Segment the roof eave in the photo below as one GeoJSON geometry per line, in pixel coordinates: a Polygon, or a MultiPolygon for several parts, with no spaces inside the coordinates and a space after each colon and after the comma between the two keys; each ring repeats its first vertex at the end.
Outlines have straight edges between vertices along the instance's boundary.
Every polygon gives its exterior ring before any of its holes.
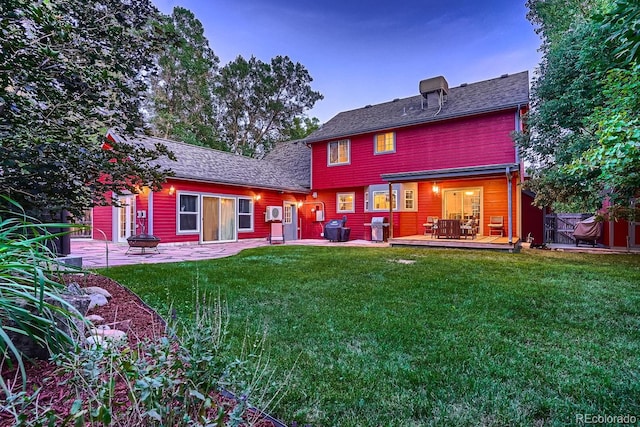
{"type": "Polygon", "coordinates": [[[521,107],[528,104],[530,100],[524,100],[520,102],[516,102],[498,107],[477,110],[463,114],[443,115],[435,117],[429,117],[416,120],[390,125],[372,127],[363,129],[350,133],[339,133],[317,138],[309,137],[303,141],[308,144],[335,139],[366,134],[368,133],[392,129],[396,129],[414,126],[422,124],[439,122],[440,121],[473,116],[511,109],[521,107]]]}
{"type": "Polygon", "coordinates": [[[304,194],[308,194],[310,190],[301,186],[296,188],[290,187],[282,187],[263,185],[257,185],[249,183],[243,183],[231,181],[227,181],[218,179],[209,179],[184,175],[175,175],[168,178],[171,179],[176,179],[194,182],[203,182],[239,187],[255,189],[279,191],[304,194]]]}
{"type": "Polygon", "coordinates": [[[420,171],[415,171],[396,173],[382,174],[380,179],[389,182],[424,181],[438,179],[463,178],[464,177],[493,175],[511,172],[519,171],[519,165],[515,163],[509,163],[507,164],[501,164],[480,166],[460,168],[455,168],[420,171]]]}

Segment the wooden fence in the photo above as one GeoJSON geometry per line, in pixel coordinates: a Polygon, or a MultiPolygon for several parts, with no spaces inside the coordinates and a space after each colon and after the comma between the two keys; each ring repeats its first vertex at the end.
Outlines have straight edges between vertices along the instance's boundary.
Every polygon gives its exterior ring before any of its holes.
{"type": "Polygon", "coordinates": [[[588,218],[592,214],[570,213],[560,213],[556,214],[549,214],[545,215],[544,226],[544,243],[575,244],[575,239],[573,236],[573,232],[577,223],[582,220],[588,218]]]}

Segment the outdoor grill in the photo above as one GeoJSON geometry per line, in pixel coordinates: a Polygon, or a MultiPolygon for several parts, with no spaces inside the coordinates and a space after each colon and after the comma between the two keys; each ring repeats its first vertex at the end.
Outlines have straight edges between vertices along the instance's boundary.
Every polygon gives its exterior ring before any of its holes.
{"type": "Polygon", "coordinates": [[[595,247],[599,238],[600,238],[602,229],[601,222],[597,221],[595,216],[592,216],[581,221],[576,224],[573,235],[575,239],[576,246],[578,246],[579,242],[583,241],[590,244],[595,247]]]}
{"type": "Polygon", "coordinates": [[[380,242],[388,240],[389,230],[389,225],[385,217],[371,217],[371,224],[365,224],[371,226],[371,240],[380,242]]]}
{"type": "Polygon", "coordinates": [[[345,226],[347,219],[344,215],[342,219],[334,219],[329,221],[325,226],[324,232],[324,236],[327,240],[331,241],[344,242],[349,240],[350,234],[350,228],[346,228],[345,226]]]}

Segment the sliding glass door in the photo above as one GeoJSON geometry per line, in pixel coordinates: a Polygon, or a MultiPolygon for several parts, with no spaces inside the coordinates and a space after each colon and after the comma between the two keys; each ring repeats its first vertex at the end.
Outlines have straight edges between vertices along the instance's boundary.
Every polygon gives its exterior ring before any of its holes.
{"type": "Polygon", "coordinates": [[[475,219],[481,225],[481,188],[463,188],[465,189],[445,190],[443,193],[443,218],[448,219],[458,219],[464,221],[471,219],[475,219]]]}
{"type": "Polygon", "coordinates": [[[202,201],[202,233],[201,238],[203,243],[208,242],[223,242],[234,241],[237,239],[236,228],[236,215],[235,198],[213,197],[203,196],[202,201]]]}

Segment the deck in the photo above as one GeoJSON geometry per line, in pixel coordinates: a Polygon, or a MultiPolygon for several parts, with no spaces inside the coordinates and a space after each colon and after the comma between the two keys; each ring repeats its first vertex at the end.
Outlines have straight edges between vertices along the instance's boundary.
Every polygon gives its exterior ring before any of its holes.
{"type": "Polygon", "coordinates": [[[521,242],[519,237],[514,236],[512,239],[513,243],[510,245],[508,237],[493,236],[478,236],[474,239],[469,238],[465,239],[439,239],[430,235],[412,235],[403,237],[391,238],[388,241],[389,245],[393,247],[409,246],[414,247],[448,248],[467,249],[479,249],[512,252],[519,252],[521,248],[521,242]]]}

